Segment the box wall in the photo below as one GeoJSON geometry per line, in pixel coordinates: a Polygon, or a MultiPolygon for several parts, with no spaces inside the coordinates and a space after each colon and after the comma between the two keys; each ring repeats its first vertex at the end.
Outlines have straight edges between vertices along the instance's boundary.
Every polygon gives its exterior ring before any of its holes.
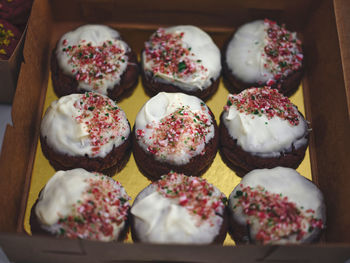
{"type": "Polygon", "coordinates": [[[350,49],[348,48],[350,45],[350,21],[349,23],[350,17],[349,18],[350,10],[350,6],[346,0],[335,0],[334,5],[335,11],[337,24],[342,25],[338,27],[339,46],[340,45],[344,80],[345,80],[345,90],[347,98],[348,116],[350,120],[350,64],[348,63],[350,60],[350,49]]]}
{"type": "Polygon", "coordinates": [[[159,25],[194,24],[206,28],[214,28],[219,30],[225,28],[231,29],[240,25],[246,22],[267,17],[282,22],[287,23],[289,28],[296,30],[302,29],[305,22],[311,9],[316,8],[319,1],[315,0],[266,0],[262,1],[258,0],[232,0],[228,1],[222,0],[216,1],[214,4],[212,0],[193,0],[190,5],[187,0],[169,1],[165,2],[161,0],[137,1],[137,5],[127,1],[109,0],[55,0],[51,1],[53,14],[56,21],[77,21],[102,22],[111,21],[132,26],[141,27],[153,25],[158,28],[159,25]]]}
{"type": "Polygon", "coordinates": [[[62,262],[68,263],[73,262],[95,263],[102,262],[106,263],[133,262],[147,263],[148,262],[184,262],[199,263],[222,262],[242,262],[246,263],[263,262],[283,262],[287,263],[298,262],[321,263],[342,263],[349,258],[349,246],[324,246],[320,245],[314,246],[241,246],[233,247],[211,246],[198,246],[192,245],[182,246],[139,244],[125,244],[113,242],[108,243],[76,240],[60,239],[37,237],[27,237],[16,235],[10,235],[2,234],[0,237],[0,245],[3,249],[11,261],[16,262],[62,262]]]}
{"type": "Polygon", "coordinates": [[[308,93],[306,100],[307,113],[311,120],[312,131],[311,140],[312,145],[310,148],[313,170],[313,175],[321,190],[324,194],[326,200],[328,224],[327,222],[326,240],[329,242],[350,242],[350,213],[347,200],[350,200],[350,182],[349,178],[350,170],[349,162],[350,150],[350,139],[349,141],[350,128],[348,120],[347,105],[344,82],[338,38],[335,21],[333,5],[332,1],[323,1],[319,9],[311,16],[304,33],[307,58],[307,63],[304,82],[308,93]]]}
{"type": "Polygon", "coordinates": [[[0,217],[0,231],[8,231],[15,232],[17,228],[17,222],[21,209],[22,195],[26,195],[25,188],[26,181],[28,178],[27,173],[31,174],[31,168],[33,161],[38,133],[38,128],[41,120],[40,107],[43,103],[42,100],[46,91],[44,84],[47,78],[48,50],[49,31],[51,20],[47,1],[39,1],[34,1],[32,14],[29,23],[23,55],[25,61],[22,65],[15,96],[12,106],[12,126],[8,125],[5,133],[0,160],[1,173],[0,180],[0,191],[3,195],[0,199],[0,206],[2,210],[0,217]]]}
{"type": "MultiPolygon", "coordinates": [[[[350,167],[347,161],[349,151],[347,135],[349,130],[344,112],[347,112],[345,91],[339,47],[332,1],[277,1],[267,0],[258,8],[254,8],[262,2],[250,0],[243,3],[239,1],[221,1],[219,5],[212,8],[209,0],[201,2],[197,12],[184,1],[178,2],[179,7],[170,3],[164,6],[158,1],[151,1],[155,4],[159,4],[160,8],[152,13],[149,5],[141,1],[137,7],[127,2],[120,3],[116,1],[102,1],[105,5],[96,6],[96,0],[77,1],[79,0],[59,1],[36,0],[34,6],[28,29],[27,40],[24,50],[25,62],[22,67],[15,100],[13,106],[13,127],[8,127],[5,137],[3,151],[0,162],[4,176],[0,176],[0,191],[8,194],[0,200],[0,204],[6,212],[6,216],[0,216],[0,231],[15,231],[19,211],[24,211],[25,202],[29,187],[32,167],[47,84],[51,34],[58,34],[52,31],[53,20],[50,12],[54,9],[55,21],[63,20],[63,15],[75,22],[82,21],[97,21],[102,19],[96,8],[110,9],[105,18],[120,13],[115,19],[125,26],[151,28],[160,23],[164,24],[191,21],[196,18],[198,23],[213,30],[231,30],[243,21],[267,14],[278,20],[281,11],[284,16],[283,20],[300,29],[304,36],[308,60],[304,82],[308,95],[306,99],[307,114],[311,119],[314,130],[311,140],[313,142],[312,155],[314,178],[326,195],[329,218],[327,234],[327,242],[350,242],[349,228],[350,216],[347,211],[347,203],[342,200],[348,200],[349,194],[345,192],[349,188],[350,180],[345,177],[350,167]],[[330,97],[329,89],[332,85],[336,86],[330,97]],[[179,20],[179,16],[186,8],[185,16],[179,20]],[[70,3],[71,8],[64,10],[64,6],[70,3]],[[312,10],[313,15],[306,16],[312,10]],[[333,173],[340,175],[334,178],[333,173]],[[21,196],[25,197],[21,204],[21,196]],[[97,11],[94,16],[92,10],[97,11]],[[137,25],[134,21],[141,21],[137,25]],[[308,25],[304,29],[301,25],[308,25]],[[345,153],[339,155],[333,153],[345,153]],[[339,129],[334,129],[338,125],[339,129]],[[83,1],[86,5],[82,6],[83,1]]],[[[20,218],[19,231],[24,222],[20,218]]]]}

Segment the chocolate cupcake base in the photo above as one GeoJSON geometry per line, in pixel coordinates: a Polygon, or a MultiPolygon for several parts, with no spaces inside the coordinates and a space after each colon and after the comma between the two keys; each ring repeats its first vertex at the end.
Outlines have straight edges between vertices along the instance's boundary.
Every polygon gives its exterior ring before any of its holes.
{"type": "Polygon", "coordinates": [[[68,170],[76,168],[83,168],[89,171],[95,171],[103,173],[109,176],[114,176],[118,172],[124,168],[130,157],[131,151],[131,135],[124,143],[117,147],[113,147],[110,153],[107,154],[106,157],[102,158],[101,157],[91,158],[87,156],[71,156],[67,154],[62,154],[57,152],[47,144],[47,138],[40,136],[41,148],[44,155],[56,171],[61,170],[68,170]]]}

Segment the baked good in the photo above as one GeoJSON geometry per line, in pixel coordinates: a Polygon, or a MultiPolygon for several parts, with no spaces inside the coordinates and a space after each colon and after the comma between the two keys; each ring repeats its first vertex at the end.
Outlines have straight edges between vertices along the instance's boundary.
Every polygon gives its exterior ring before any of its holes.
{"type": "Polygon", "coordinates": [[[155,180],[159,179],[161,175],[166,174],[171,170],[180,173],[189,174],[195,176],[200,176],[209,168],[216,154],[218,145],[218,138],[217,125],[213,114],[203,101],[196,97],[180,93],[169,93],[161,92],[146,102],[137,115],[133,132],[133,152],[136,163],[143,174],[151,180],[155,180]]]}
{"type": "Polygon", "coordinates": [[[145,44],[145,47],[142,53],[142,79],[146,92],[153,96],[159,92],[181,92],[199,97],[203,100],[207,99],[215,93],[218,87],[221,70],[221,58],[219,50],[209,35],[197,27],[188,25],[182,25],[166,28],[159,28],[150,38],[145,44]]]}
{"type": "Polygon", "coordinates": [[[83,94],[73,94],[62,97],[58,100],[53,102],[46,112],[41,123],[40,136],[41,147],[44,154],[52,166],[57,170],[67,170],[75,168],[83,168],[89,171],[97,171],[112,175],[123,168],[127,161],[130,155],[131,145],[130,125],[125,114],[117,104],[106,96],[91,92],[87,92],[83,94]]]}
{"type": "Polygon", "coordinates": [[[302,78],[303,64],[303,56],[302,45],[295,32],[288,31],[284,25],[280,26],[276,22],[267,19],[255,21],[245,24],[238,28],[224,50],[223,57],[223,67],[224,79],[227,87],[231,93],[238,93],[243,90],[251,87],[270,86],[277,89],[285,95],[290,96],[298,87],[302,78]]]}
{"type": "Polygon", "coordinates": [[[8,21],[12,24],[22,26],[26,24],[29,16],[33,1],[34,0],[2,0],[0,3],[0,18],[8,21]]]}
{"type": "Polygon", "coordinates": [[[21,32],[13,25],[6,21],[2,19],[0,19],[0,59],[7,60],[10,58],[18,43],[21,37],[21,32]]]}
{"type": "Polygon", "coordinates": [[[308,145],[309,128],[307,122],[298,110],[296,106],[291,103],[289,99],[281,94],[275,89],[268,87],[254,88],[247,89],[236,95],[229,94],[227,102],[221,115],[220,128],[220,153],[227,165],[236,171],[240,176],[254,169],[263,168],[272,168],[278,166],[297,168],[304,158],[305,152],[308,145]]]}
{"type": "Polygon", "coordinates": [[[137,57],[125,41],[123,41],[117,31],[109,27],[102,25],[84,25],[63,35],[59,41],[51,56],[51,74],[54,90],[59,97],[75,93],[81,93],[87,91],[93,91],[101,94],[106,95],[115,100],[131,92],[137,83],[138,73],[137,57]]]}
{"type": "Polygon", "coordinates": [[[237,243],[248,242],[258,244],[285,244],[308,243],[318,240],[326,222],[325,207],[322,193],[314,184],[291,168],[277,167],[272,169],[257,169],[245,175],[240,183],[229,196],[229,201],[228,206],[230,213],[230,221],[229,232],[237,243]]]}
{"type": "Polygon", "coordinates": [[[226,202],[226,197],[217,188],[210,184],[205,179],[174,173],[169,173],[147,187],[140,192],[136,198],[131,209],[131,231],[133,240],[138,242],[155,243],[199,244],[222,243],[226,236],[227,227],[226,202]]]}
{"type": "Polygon", "coordinates": [[[130,198],[125,191],[119,182],[115,181],[111,178],[98,173],[92,173],[80,168],[70,170],[56,172],[41,191],[37,200],[31,211],[30,222],[32,234],[36,234],[53,235],[59,237],[65,237],[73,239],[84,239],[104,241],[123,240],[126,236],[128,226],[129,202],[130,198]]]}

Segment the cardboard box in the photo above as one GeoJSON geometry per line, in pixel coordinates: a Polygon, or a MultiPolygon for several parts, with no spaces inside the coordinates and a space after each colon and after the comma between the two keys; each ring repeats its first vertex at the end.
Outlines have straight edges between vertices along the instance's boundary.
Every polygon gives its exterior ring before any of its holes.
{"type": "MultiPolygon", "coordinates": [[[[111,0],[36,0],[34,3],[23,51],[25,62],[22,66],[18,82],[16,95],[13,102],[13,126],[7,127],[0,162],[0,187],[2,212],[0,216],[0,232],[21,232],[23,228],[23,212],[25,208],[30,182],[42,113],[49,75],[49,57],[56,40],[66,29],[88,22],[117,24],[124,32],[136,32],[144,34],[162,26],[177,24],[194,24],[213,33],[217,32],[229,35],[240,24],[259,18],[267,17],[287,24],[290,29],[298,31],[302,35],[306,57],[305,74],[303,81],[304,94],[307,119],[311,121],[313,129],[310,140],[310,154],[313,179],[325,195],[327,210],[327,229],[325,233],[325,244],[315,246],[283,247],[270,247],[248,246],[233,248],[210,246],[169,246],[110,244],[91,242],[34,238],[10,235],[0,235],[0,244],[7,253],[11,253],[11,261],[25,261],[24,256],[34,251],[31,260],[40,262],[68,261],[104,262],[170,261],[182,262],[186,261],[197,262],[219,261],[239,259],[245,262],[277,262],[281,261],[334,262],[331,258],[343,263],[350,254],[350,211],[349,207],[350,193],[350,165],[349,161],[350,151],[349,99],[350,67],[349,55],[350,41],[350,3],[345,0],[294,0],[274,0],[256,1],[222,0],[214,1],[206,0],[189,2],[182,0],[167,2],[156,0],[134,2],[111,0]],[[22,249],[23,253],[14,253],[16,247],[22,249]]],[[[139,54],[143,44],[135,41],[139,38],[123,33],[124,37],[139,54]]],[[[222,46],[225,39],[217,39],[217,43],[222,46]]]]}

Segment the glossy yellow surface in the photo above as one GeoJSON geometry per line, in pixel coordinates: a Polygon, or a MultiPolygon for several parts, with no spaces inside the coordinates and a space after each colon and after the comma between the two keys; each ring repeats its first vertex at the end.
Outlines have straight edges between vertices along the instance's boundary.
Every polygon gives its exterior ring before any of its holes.
{"type": "MultiPolygon", "coordinates": [[[[30,233],[29,217],[31,208],[37,198],[40,191],[49,179],[55,172],[43,155],[41,150],[40,141],[38,144],[33,171],[24,224],[25,230],[30,233]]],[[[241,179],[230,169],[222,161],[218,152],[211,167],[202,177],[217,187],[227,196],[228,196],[241,179]]],[[[120,173],[116,174],[113,178],[121,183],[125,188],[127,192],[132,198],[131,203],[132,203],[137,194],[150,183],[139,171],[132,155],[129,161],[124,169],[120,173]]],[[[138,85],[131,96],[123,100],[118,104],[125,112],[132,127],[133,127],[137,113],[143,105],[149,98],[145,93],[140,80],[138,85]]],[[[219,118],[227,99],[228,92],[221,81],[218,92],[206,103],[213,112],[218,123],[219,118]]],[[[304,160],[297,170],[301,174],[311,180],[311,169],[310,164],[309,151],[307,150],[304,160]]],[[[291,101],[298,106],[299,110],[305,115],[304,108],[304,103],[302,87],[300,86],[297,92],[291,97],[291,101]]],[[[52,101],[56,100],[57,98],[53,90],[51,80],[49,80],[44,109],[44,113],[52,101]]],[[[234,245],[234,241],[227,235],[224,245],[234,245]]],[[[129,234],[126,242],[132,242],[129,234]]]]}

